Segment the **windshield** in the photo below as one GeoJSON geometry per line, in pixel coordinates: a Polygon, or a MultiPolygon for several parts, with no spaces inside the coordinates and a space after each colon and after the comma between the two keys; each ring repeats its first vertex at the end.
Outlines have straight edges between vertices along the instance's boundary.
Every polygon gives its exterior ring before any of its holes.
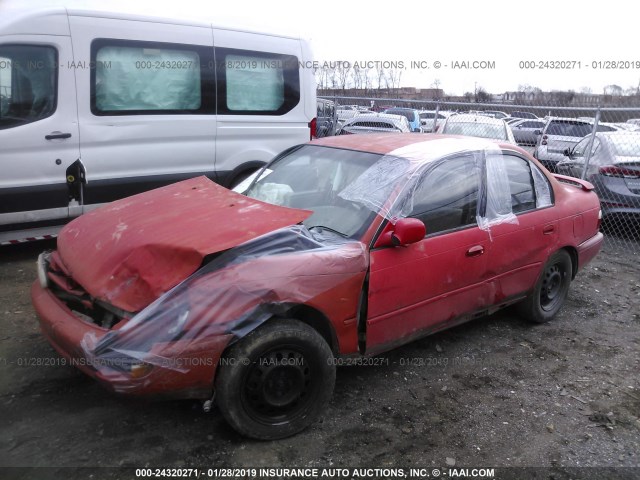
{"type": "Polygon", "coordinates": [[[287,207],[310,210],[315,212],[304,221],[304,226],[332,231],[349,238],[358,238],[363,234],[375,215],[374,211],[361,202],[346,199],[339,195],[380,159],[383,155],[309,145],[305,145],[291,151],[268,166],[261,174],[258,180],[244,193],[248,196],[263,201],[287,207]]]}
{"type": "Polygon", "coordinates": [[[504,125],[469,122],[450,122],[445,125],[443,133],[445,134],[462,135],[493,139],[506,140],[506,131],[504,125]]]}

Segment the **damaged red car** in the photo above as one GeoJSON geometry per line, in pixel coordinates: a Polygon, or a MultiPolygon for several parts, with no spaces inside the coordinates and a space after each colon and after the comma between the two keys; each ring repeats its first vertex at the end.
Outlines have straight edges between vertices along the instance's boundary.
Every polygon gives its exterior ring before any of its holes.
{"type": "Polygon", "coordinates": [[[43,253],[38,260],[38,277],[31,292],[44,335],[58,352],[84,372],[118,393],[203,399],[209,407],[214,400],[227,421],[241,434],[260,439],[282,438],[297,433],[315,421],[329,401],[334,387],[336,356],[374,355],[409,341],[516,304],[523,315],[534,322],[547,322],[559,312],[575,274],[597,254],[602,242],[599,200],[588,182],[551,174],[522,149],[477,138],[404,135],[333,136],[287,150],[240,187],[242,194],[225,189],[202,176],[108,204],[71,222],[60,232],[56,251],[43,253]]]}

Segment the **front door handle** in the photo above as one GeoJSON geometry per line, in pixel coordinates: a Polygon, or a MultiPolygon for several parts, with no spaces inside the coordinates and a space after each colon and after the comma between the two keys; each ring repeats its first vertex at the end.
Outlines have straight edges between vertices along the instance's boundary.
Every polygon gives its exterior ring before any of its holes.
{"type": "Polygon", "coordinates": [[[53,133],[46,135],[45,138],[46,140],[61,139],[66,139],[72,137],[71,133],[65,133],[53,132],[53,133]]]}
{"type": "Polygon", "coordinates": [[[467,250],[466,255],[468,257],[473,257],[482,255],[484,252],[484,247],[480,245],[479,245],[472,247],[467,250]]]}

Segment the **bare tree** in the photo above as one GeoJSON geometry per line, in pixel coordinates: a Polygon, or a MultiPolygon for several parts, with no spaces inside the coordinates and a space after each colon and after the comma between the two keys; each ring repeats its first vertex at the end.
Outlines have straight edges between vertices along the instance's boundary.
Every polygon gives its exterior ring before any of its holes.
{"type": "Polygon", "coordinates": [[[399,88],[402,74],[402,70],[393,69],[389,69],[387,72],[388,85],[390,85],[390,88],[395,90],[395,89],[399,88]]]}
{"type": "Polygon", "coordinates": [[[484,88],[480,86],[476,89],[475,96],[475,102],[483,103],[490,102],[492,99],[492,95],[487,92],[484,88]]]}
{"type": "Polygon", "coordinates": [[[611,84],[604,87],[604,95],[621,96],[623,92],[623,90],[621,86],[615,84],[611,84]]]}
{"type": "Polygon", "coordinates": [[[347,87],[349,80],[349,74],[351,70],[351,66],[348,62],[338,61],[335,70],[338,87],[342,90],[343,94],[347,87]]]}
{"type": "Polygon", "coordinates": [[[363,89],[365,71],[358,66],[357,62],[351,70],[351,74],[352,84],[355,89],[363,89]]]}
{"type": "Polygon", "coordinates": [[[375,72],[377,83],[377,87],[378,91],[383,89],[386,82],[386,75],[385,70],[382,66],[378,65],[377,64],[375,72]]]}

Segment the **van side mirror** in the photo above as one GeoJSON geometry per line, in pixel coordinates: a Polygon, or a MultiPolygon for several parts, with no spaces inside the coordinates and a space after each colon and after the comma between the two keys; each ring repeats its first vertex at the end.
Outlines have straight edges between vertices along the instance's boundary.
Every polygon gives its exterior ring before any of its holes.
{"type": "Polygon", "coordinates": [[[423,240],[426,234],[426,228],[424,224],[421,220],[414,218],[400,218],[391,229],[384,234],[384,238],[381,238],[379,242],[377,242],[377,246],[406,246],[423,240]]]}

